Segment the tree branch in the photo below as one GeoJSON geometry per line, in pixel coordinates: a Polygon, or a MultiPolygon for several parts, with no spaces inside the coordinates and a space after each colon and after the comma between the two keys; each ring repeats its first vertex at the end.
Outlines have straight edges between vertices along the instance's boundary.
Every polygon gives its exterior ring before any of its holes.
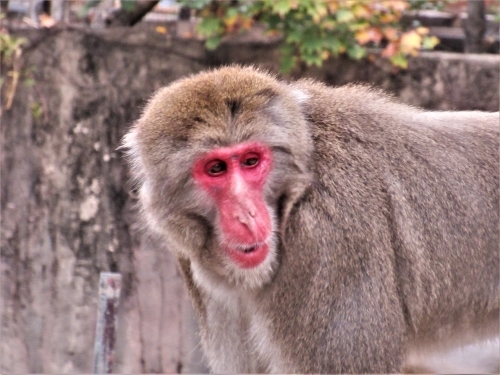
{"type": "Polygon", "coordinates": [[[139,22],[145,15],[155,7],[159,0],[144,0],[132,1],[128,0],[122,2],[122,7],[116,11],[111,14],[106,20],[106,24],[108,27],[123,26],[132,26],[139,22]]]}

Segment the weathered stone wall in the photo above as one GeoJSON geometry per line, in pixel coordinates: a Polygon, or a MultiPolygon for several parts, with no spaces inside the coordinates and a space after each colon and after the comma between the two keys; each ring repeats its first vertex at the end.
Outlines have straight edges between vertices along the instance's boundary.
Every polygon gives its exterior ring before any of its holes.
{"type": "MultiPolygon", "coordinates": [[[[232,63],[251,64],[278,71],[278,42],[228,42],[212,53],[205,51],[201,42],[194,40],[180,40],[144,29],[117,29],[98,33],[77,29],[38,31],[29,34],[30,42],[23,54],[23,67],[33,69],[36,84],[31,87],[19,86],[12,109],[4,112],[1,118],[1,269],[2,275],[0,373],[90,373],[92,369],[99,271],[116,271],[122,273],[124,280],[120,310],[115,371],[121,373],[140,373],[201,372],[205,371],[195,333],[196,326],[179,272],[164,243],[145,235],[137,221],[134,197],[122,154],[116,150],[125,131],[138,116],[147,98],[157,89],[181,77],[208,68],[232,63]],[[35,115],[32,105],[40,105],[44,111],[40,117],[35,115]]],[[[293,77],[314,77],[334,85],[356,82],[372,83],[394,93],[404,102],[433,109],[471,109],[498,110],[500,57],[429,53],[412,60],[407,71],[396,71],[383,61],[354,63],[344,59],[331,60],[322,68],[298,68],[293,77]]]]}
{"type": "Polygon", "coordinates": [[[158,88],[182,76],[204,69],[206,65],[179,52],[184,49],[182,43],[174,47],[153,37],[135,42],[128,29],[105,37],[77,30],[53,31],[35,35],[34,44],[24,52],[24,68],[34,68],[35,87],[30,88],[20,85],[12,109],[4,113],[2,119],[2,202],[2,314],[1,373],[91,373],[92,369],[99,271],[120,271],[125,279],[120,311],[115,372],[134,373],[190,371],[197,372],[204,370],[194,340],[190,303],[186,298],[181,278],[164,245],[142,235],[137,224],[129,180],[121,153],[116,150],[127,127],[138,117],[146,99],[158,88]],[[34,117],[31,108],[32,103],[39,103],[46,112],[39,118],[34,117]]]}
{"type": "Polygon", "coordinates": [[[321,69],[311,69],[306,74],[332,85],[342,85],[353,82],[365,82],[392,93],[401,101],[408,104],[433,110],[474,110],[499,111],[500,55],[488,55],[433,52],[426,52],[411,60],[407,71],[395,71],[386,61],[378,60],[374,63],[364,61],[354,64],[350,61],[338,59],[330,61],[321,69]]]}

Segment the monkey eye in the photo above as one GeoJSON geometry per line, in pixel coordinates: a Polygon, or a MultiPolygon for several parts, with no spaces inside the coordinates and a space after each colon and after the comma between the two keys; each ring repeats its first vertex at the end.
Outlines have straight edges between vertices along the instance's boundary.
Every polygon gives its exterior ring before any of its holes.
{"type": "Polygon", "coordinates": [[[242,163],[242,167],[246,167],[248,168],[255,167],[259,162],[259,157],[257,154],[251,153],[247,155],[246,156],[246,157],[242,163]]]}
{"type": "Polygon", "coordinates": [[[220,160],[215,160],[206,164],[205,170],[208,175],[213,176],[218,176],[222,174],[227,170],[227,166],[226,163],[220,160]]]}

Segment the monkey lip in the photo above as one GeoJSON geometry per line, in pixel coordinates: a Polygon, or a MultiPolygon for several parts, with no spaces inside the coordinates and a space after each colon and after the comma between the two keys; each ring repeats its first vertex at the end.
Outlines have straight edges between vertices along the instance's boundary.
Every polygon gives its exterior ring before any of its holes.
{"type": "Polygon", "coordinates": [[[258,243],[253,245],[243,246],[239,246],[235,248],[226,248],[228,253],[229,257],[241,267],[244,268],[252,268],[257,266],[264,261],[269,251],[269,246],[265,243],[258,243]]]}
{"type": "Polygon", "coordinates": [[[255,245],[247,246],[242,246],[239,250],[244,252],[245,253],[250,253],[254,251],[258,248],[264,245],[265,244],[253,244],[255,245]]]}

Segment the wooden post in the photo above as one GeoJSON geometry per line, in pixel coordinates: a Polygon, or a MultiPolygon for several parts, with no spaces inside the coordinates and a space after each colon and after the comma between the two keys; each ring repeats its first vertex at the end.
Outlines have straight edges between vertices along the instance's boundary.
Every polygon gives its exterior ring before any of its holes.
{"type": "Polygon", "coordinates": [[[483,40],[486,30],[485,5],[484,0],[468,0],[467,5],[467,19],[465,23],[465,41],[464,52],[469,53],[480,53],[484,52],[483,40]]]}
{"type": "Polygon", "coordinates": [[[117,318],[117,311],[122,282],[122,276],[118,273],[101,272],[100,276],[99,285],[98,317],[97,319],[96,334],[94,352],[94,374],[107,374],[112,373],[112,367],[114,359],[114,350],[116,334],[117,318]]]}

